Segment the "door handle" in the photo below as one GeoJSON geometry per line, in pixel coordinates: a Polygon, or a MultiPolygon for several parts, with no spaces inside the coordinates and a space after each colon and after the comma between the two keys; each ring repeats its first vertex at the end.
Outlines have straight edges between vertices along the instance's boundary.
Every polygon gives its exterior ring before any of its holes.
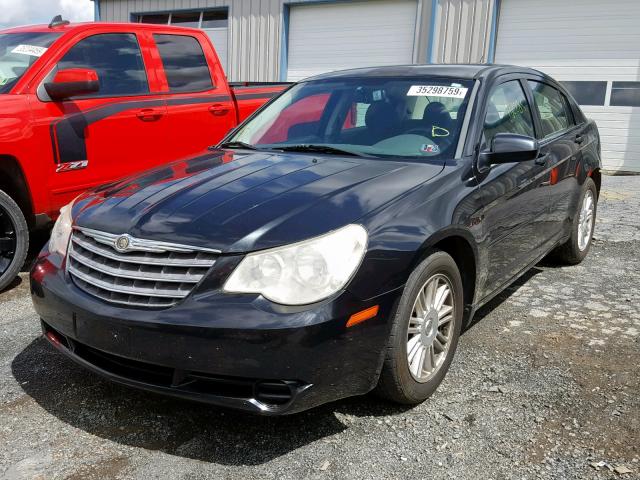
{"type": "Polygon", "coordinates": [[[548,152],[547,154],[543,154],[538,156],[535,160],[535,164],[538,165],[545,165],[549,156],[548,152]]]}
{"type": "Polygon", "coordinates": [[[576,143],[579,144],[583,143],[585,139],[584,138],[582,135],[576,135],[575,140],[576,143]]]}
{"type": "Polygon", "coordinates": [[[163,116],[163,112],[159,110],[151,108],[147,108],[137,111],[136,116],[142,121],[149,122],[158,120],[163,116]]]}
{"type": "Polygon", "coordinates": [[[230,109],[228,106],[221,104],[214,104],[210,106],[209,107],[208,109],[210,113],[211,113],[215,116],[223,116],[229,113],[230,109]]]}

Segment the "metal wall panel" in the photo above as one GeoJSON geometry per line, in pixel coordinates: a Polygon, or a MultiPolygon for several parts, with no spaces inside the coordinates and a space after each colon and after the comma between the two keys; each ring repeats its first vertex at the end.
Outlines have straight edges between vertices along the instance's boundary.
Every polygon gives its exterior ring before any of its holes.
{"type": "Polygon", "coordinates": [[[436,17],[434,23],[434,41],[431,60],[435,63],[486,63],[491,61],[490,54],[490,43],[493,18],[496,0],[436,0],[436,17]]]}
{"type": "Polygon", "coordinates": [[[281,14],[283,0],[100,0],[101,21],[118,22],[129,22],[133,13],[172,11],[184,9],[212,8],[225,7],[229,9],[229,49],[228,68],[227,75],[231,81],[249,80],[256,81],[273,81],[278,79],[279,69],[281,14]]]}
{"type": "MultiPolygon", "coordinates": [[[[228,76],[230,80],[275,81],[280,79],[280,61],[284,13],[284,4],[314,3],[319,0],[95,0],[100,2],[101,20],[106,21],[129,21],[132,13],[166,11],[184,9],[225,7],[229,8],[229,55],[228,76]]],[[[468,62],[485,62],[488,58],[492,18],[495,0],[418,0],[418,16],[414,54],[414,63],[426,63],[431,37],[434,41],[431,50],[432,60],[437,63],[468,62]],[[435,22],[431,22],[432,12],[436,14],[435,22]]]]}

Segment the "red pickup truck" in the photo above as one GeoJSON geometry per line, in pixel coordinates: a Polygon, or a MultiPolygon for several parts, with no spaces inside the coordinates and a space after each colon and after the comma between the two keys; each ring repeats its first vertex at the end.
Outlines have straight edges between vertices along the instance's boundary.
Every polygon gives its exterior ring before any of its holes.
{"type": "Polygon", "coordinates": [[[283,84],[245,83],[233,86],[228,83],[213,46],[205,33],[199,30],[158,25],[89,23],[71,25],[57,18],[49,25],[14,28],[0,32],[0,291],[11,282],[22,265],[28,249],[29,231],[48,224],[57,217],[59,208],[86,189],[161,164],[197,153],[217,142],[232,128],[272,97],[287,87],[283,84]]]}

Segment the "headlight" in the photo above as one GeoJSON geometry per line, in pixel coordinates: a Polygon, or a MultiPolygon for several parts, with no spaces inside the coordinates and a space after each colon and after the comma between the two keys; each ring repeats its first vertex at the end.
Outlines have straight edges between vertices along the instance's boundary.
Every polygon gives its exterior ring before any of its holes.
{"type": "Polygon", "coordinates": [[[71,211],[75,200],[61,208],[60,215],[54,225],[49,242],[49,251],[57,253],[62,256],[66,255],[72,228],[72,222],[71,211]]]}
{"type": "Polygon", "coordinates": [[[349,225],[325,235],[294,244],[250,254],[245,257],[234,271],[224,286],[224,291],[236,293],[252,293],[261,294],[266,298],[276,303],[288,305],[303,305],[313,303],[328,297],[343,288],[351,278],[360,264],[366,250],[368,236],[366,230],[361,225],[349,225]]]}

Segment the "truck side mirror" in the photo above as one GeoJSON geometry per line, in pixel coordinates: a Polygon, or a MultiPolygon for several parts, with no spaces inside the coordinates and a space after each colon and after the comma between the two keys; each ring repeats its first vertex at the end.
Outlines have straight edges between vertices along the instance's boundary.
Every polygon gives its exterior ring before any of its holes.
{"type": "Polygon", "coordinates": [[[99,91],[99,80],[97,72],[91,69],[73,68],[58,71],[55,76],[52,82],[48,82],[44,84],[44,88],[51,99],[55,101],[60,101],[77,96],[95,93],[99,91]]]}

